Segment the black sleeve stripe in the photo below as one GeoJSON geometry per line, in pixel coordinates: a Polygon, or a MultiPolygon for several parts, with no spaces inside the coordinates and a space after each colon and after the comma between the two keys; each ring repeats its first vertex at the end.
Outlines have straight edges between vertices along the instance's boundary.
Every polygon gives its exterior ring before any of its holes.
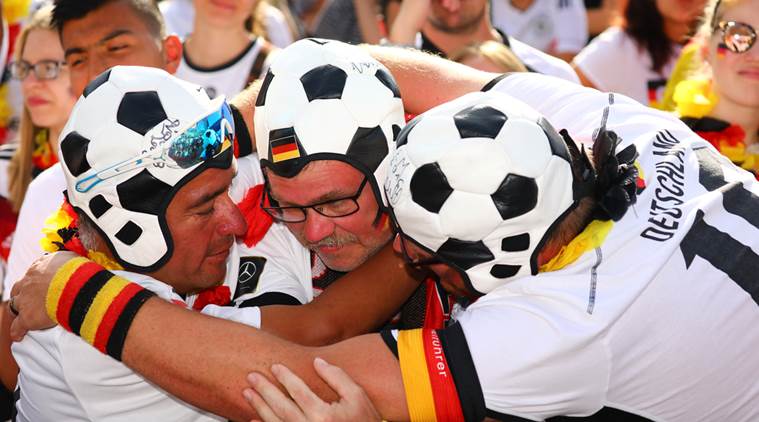
{"type": "Polygon", "coordinates": [[[107,270],[100,270],[91,277],[80,289],[77,293],[69,312],[69,325],[72,333],[79,335],[81,327],[90,307],[96,296],[105,284],[114,274],[107,270]]]}
{"type": "Polygon", "coordinates": [[[508,76],[512,74],[510,73],[507,73],[500,75],[489,82],[481,89],[482,92],[486,92],[493,88],[497,83],[504,79],[508,76]]]}
{"type": "Polygon", "coordinates": [[[125,340],[130,326],[138,311],[146,301],[156,295],[149,290],[144,289],[139,291],[130,299],[117,319],[111,332],[106,345],[106,353],[118,361],[121,361],[121,354],[123,350],[125,340]]]}
{"type": "Polygon", "coordinates": [[[463,414],[466,421],[482,421],[486,415],[486,408],[484,398],[479,380],[461,325],[457,322],[445,329],[437,331],[456,386],[463,414]]]}
{"type": "Polygon", "coordinates": [[[551,417],[546,420],[548,422],[576,422],[574,421],[601,422],[611,421],[620,422],[652,422],[651,420],[639,415],[614,408],[608,407],[604,407],[594,414],[589,416],[580,417],[560,416],[551,417]]]}
{"type": "MultiPolygon", "coordinates": [[[[531,420],[512,415],[502,413],[494,411],[487,409],[486,414],[489,418],[504,422],[530,422],[531,420]]],[[[617,422],[621,422],[613,419],[612,420],[617,422]]]]}
{"type": "Polygon", "coordinates": [[[268,292],[256,297],[244,301],[237,305],[238,308],[259,307],[273,305],[303,305],[300,301],[294,297],[285,293],[279,292],[268,292]]]}
{"type": "Polygon", "coordinates": [[[393,354],[398,359],[398,354],[397,341],[394,337],[391,330],[384,330],[379,333],[382,339],[393,354]]]}
{"type": "Polygon", "coordinates": [[[240,111],[236,106],[230,104],[230,107],[234,122],[238,149],[238,156],[243,157],[251,154],[254,149],[250,135],[249,129],[246,124],[240,111]]]}

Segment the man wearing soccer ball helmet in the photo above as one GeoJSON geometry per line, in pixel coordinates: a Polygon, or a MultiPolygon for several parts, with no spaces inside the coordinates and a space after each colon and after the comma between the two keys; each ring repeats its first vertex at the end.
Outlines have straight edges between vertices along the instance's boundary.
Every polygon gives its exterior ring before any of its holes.
{"type": "MultiPolygon", "coordinates": [[[[198,317],[152,299],[135,316],[122,356],[124,362],[180,396],[225,415],[251,419],[239,394],[246,371],[262,372],[249,378],[261,396],[248,394],[263,419],[296,418],[317,407],[333,417],[348,408],[345,397],[357,398],[356,388],[333,383],[343,400],[329,404],[336,394],[319,381],[311,365],[316,356],[338,364],[363,387],[383,418],[390,420],[480,420],[484,418],[540,420],[560,415],[618,419],[633,416],[659,420],[755,420],[757,393],[754,380],[744,374],[759,372],[759,360],[750,358],[759,345],[754,271],[758,236],[749,236],[759,224],[753,210],[755,182],[752,176],[735,169],[677,120],[621,97],[569,85],[551,78],[525,74],[506,77],[492,89],[508,93],[536,108],[583,143],[600,140],[593,177],[582,153],[566,142],[577,187],[554,197],[560,209],[580,210],[586,197],[603,206],[590,206],[595,225],[582,218],[577,226],[544,242],[565,247],[538,255],[539,274],[510,277],[455,315],[457,322],[441,330],[411,330],[364,336],[324,348],[303,348],[230,323],[198,317]],[[203,358],[183,353],[168,361],[149,351],[159,345],[181,350],[193,347],[203,358]],[[214,341],[206,346],[171,334],[192,321],[196,334],[214,341]],[[295,404],[287,400],[264,379],[276,377],[299,401],[295,404]],[[288,365],[319,395],[300,394],[303,386],[274,361],[288,365]],[[232,351],[221,356],[213,353],[218,344],[227,344],[232,351]],[[625,140],[618,145],[613,134],[593,133],[604,126],[625,140]],[[583,189],[590,178],[607,189],[583,189]],[[641,169],[630,187],[631,165],[641,169]],[[157,317],[167,322],[157,328],[149,323],[157,317]],[[634,193],[642,189],[635,206],[630,207],[634,193]],[[186,379],[179,389],[171,379],[186,379]],[[721,248],[737,251],[728,255],[720,253],[721,248]],[[276,405],[265,408],[261,397],[276,405]]],[[[399,52],[416,70],[398,77],[402,86],[438,87],[446,95],[479,89],[494,76],[406,52],[399,52]]],[[[486,179],[493,192],[450,178],[449,188],[474,194],[480,204],[489,202],[501,219],[490,219],[494,229],[506,220],[491,197],[505,180],[503,169],[486,179]]],[[[456,102],[449,104],[447,130],[467,142],[454,116],[462,110],[456,102]]],[[[449,141],[438,149],[430,148],[419,169],[459,146],[449,141]]],[[[506,255],[497,257],[507,265],[532,265],[532,238],[519,264],[506,255]]],[[[534,179],[538,188],[544,185],[524,167],[513,163],[507,171],[534,179]]],[[[552,150],[550,164],[542,169],[550,174],[563,166],[552,150]]],[[[418,264],[428,251],[411,247],[408,256],[418,264]]],[[[429,206],[441,202],[439,222],[449,201],[423,201],[429,206]]],[[[540,127],[538,139],[551,141],[546,129],[540,127]]],[[[452,160],[450,164],[471,165],[471,160],[452,160]]],[[[468,117],[463,119],[464,127],[478,126],[468,117]]],[[[428,250],[440,247],[420,238],[428,250]]],[[[399,215],[400,230],[411,230],[399,215]]],[[[508,241],[506,250],[525,243],[508,241]]],[[[502,145],[498,131],[489,138],[502,145]]],[[[439,168],[445,176],[449,168],[440,161],[439,168]]],[[[428,179],[443,187],[439,177],[428,179]]],[[[491,243],[489,251],[505,246],[491,243]]],[[[572,210],[562,221],[571,222],[572,210]]],[[[410,101],[437,101],[429,97],[410,101]]]]}

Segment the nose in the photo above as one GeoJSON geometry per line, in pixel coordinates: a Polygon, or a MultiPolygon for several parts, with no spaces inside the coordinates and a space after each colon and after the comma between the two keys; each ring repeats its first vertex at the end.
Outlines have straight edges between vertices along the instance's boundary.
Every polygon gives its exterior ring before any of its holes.
{"type": "Polygon", "coordinates": [[[217,227],[218,233],[223,236],[232,235],[236,237],[243,237],[247,231],[247,225],[242,214],[239,209],[228,195],[224,195],[224,197],[220,199],[220,209],[218,211],[222,219],[222,220],[217,227]]]}
{"type": "Polygon", "coordinates": [[[90,54],[87,60],[87,79],[88,83],[98,76],[106,70],[111,67],[107,61],[102,58],[97,54],[90,54]]]}
{"type": "Polygon", "coordinates": [[[306,214],[306,218],[303,229],[305,240],[310,243],[314,243],[318,242],[332,234],[334,231],[334,223],[331,218],[322,215],[311,209],[307,209],[306,214]]]}

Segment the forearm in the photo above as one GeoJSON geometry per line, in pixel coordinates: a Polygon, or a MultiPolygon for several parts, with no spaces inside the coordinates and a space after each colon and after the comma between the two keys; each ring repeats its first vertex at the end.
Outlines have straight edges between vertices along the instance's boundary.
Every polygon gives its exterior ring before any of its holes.
{"type": "Polygon", "coordinates": [[[419,285],[419,281],[414,279],[407,271],[403,263],[392,250],[392,245],[388,244],[379,252],[358,268],[339,279],[312,302],[302,306],[269,306],[261,308],[262,329],[278,336],[300,344],[315,346],[329,344],[375,330],[391,318],[419,285]]]}
{"type": "Polygon", "coordinates": [[[255,152],[256,148],[255,132],[254,127],[254,116],[256,99],[261,86],[261,80],[256,80],[241,92],[234,97],[229,103],[238,108],[242,116],[252,144],[253,151],[255,152]]]}
{"type": "Polygon", "coordinates": [[[484,85],[499,75],[477,70],[467,66],[416,50],[393,47],[372,46],[366,45],[365,47],[373,57],[386,66],[391,72],[399,86],[402,96],[405,109],[407,113],[419,114],[431,108],[471,92],[480,91],[484,85]]]}
{"type": "Polygon", "coordinates": [[[247,386],[246,375],[256,370],[273,380],[269,370],[273,363],[282,363],[298,374],[323,400],[334,401],[337,396],[314,372],[312,362],[317,355],[343,368],[365,389],[386,419],[405,419],[406,411],[399,365],[377,335],[360,337],[327,348],[317,349],[298,346],[244,325],[205,316],[152,298],[140,309],[129,331],[122,356],[124,363],[179,398],[199,407],[235,420],[249,420],[255,416],[240,392],[247,386]]]}
{"type": "Polygon", "coordinates": [[[377,5],[375,0],[353,0],[355,10],[359,28],[362,35],[363,42],[373,44],[379,43],[381,36],[377,20],[377,5]]]}
{"type": "Polygon", "coordinates": [[[12,318],[6,301],[0,304],[0,379],[7,389],[11,391],[15,389],[18,373],[18,367],[11,353],[10,327],[12,318]]]}

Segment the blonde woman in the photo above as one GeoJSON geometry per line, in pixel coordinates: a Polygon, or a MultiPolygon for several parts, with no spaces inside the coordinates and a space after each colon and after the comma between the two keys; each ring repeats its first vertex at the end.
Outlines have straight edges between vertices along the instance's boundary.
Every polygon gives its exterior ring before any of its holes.
{"type": "MultiPolygon", "coordinates": [[[[23,108],[18,143],[3,146],[0,152],[0,200],[0,236],[3,268],[8,255],[9,239],[15,229],[16,215],[23,201],[26,190],[31,180],[44,169],[56,163],[58,137],[66,122],[76,98],[71,94],[69,76],[64,61],[64,53],[60,43],[58,34],[51,25],[51,7],[44,7],[34,14],[18,37],[13,61],[9,66],[12,77],[20,80],[23,96],[23,108]],[[3,160],[3,156],[12,158],[3,160]]],[[[7,386],[15,384],[15,363],[6,361],[0,357],[0,377],[7,386]]]]}
{"type": "Polygon", "coordinates": [[[36,12],[18,38],[14,60],[10,65],[11,76],[21,81],[24,105],[20,127],[20,135],[8,169],[7,197],[16,213],[20,207],[27,187],[32,178],[56,162],[58,136],[67,120],[76,98],[71,94],[69,77],[64,60],[64,55],[57,32],[52,28],[50,20],[51,7],[47,7],[36,12]]]}
{"type": "Polygon", "coordinates": [[[526,72],[527,68],[511,50],[510,48],[501,43],[493,41],[487,41],[470,45],[451,54],[450,59],[455,61],[480,70],[497,73],[516,72],[526,72]]]}
{"type": "Polygon", "coordinates": [[[690,78],[678,84],[674,96],[678,111],[683,121],[735,163],[759,176],[759,49],[756,45],[759,22],[759,0],[712,0],[707,7],[704,22],[698,33],[699,52],[703,61],[703,68],[690,78]]]}

